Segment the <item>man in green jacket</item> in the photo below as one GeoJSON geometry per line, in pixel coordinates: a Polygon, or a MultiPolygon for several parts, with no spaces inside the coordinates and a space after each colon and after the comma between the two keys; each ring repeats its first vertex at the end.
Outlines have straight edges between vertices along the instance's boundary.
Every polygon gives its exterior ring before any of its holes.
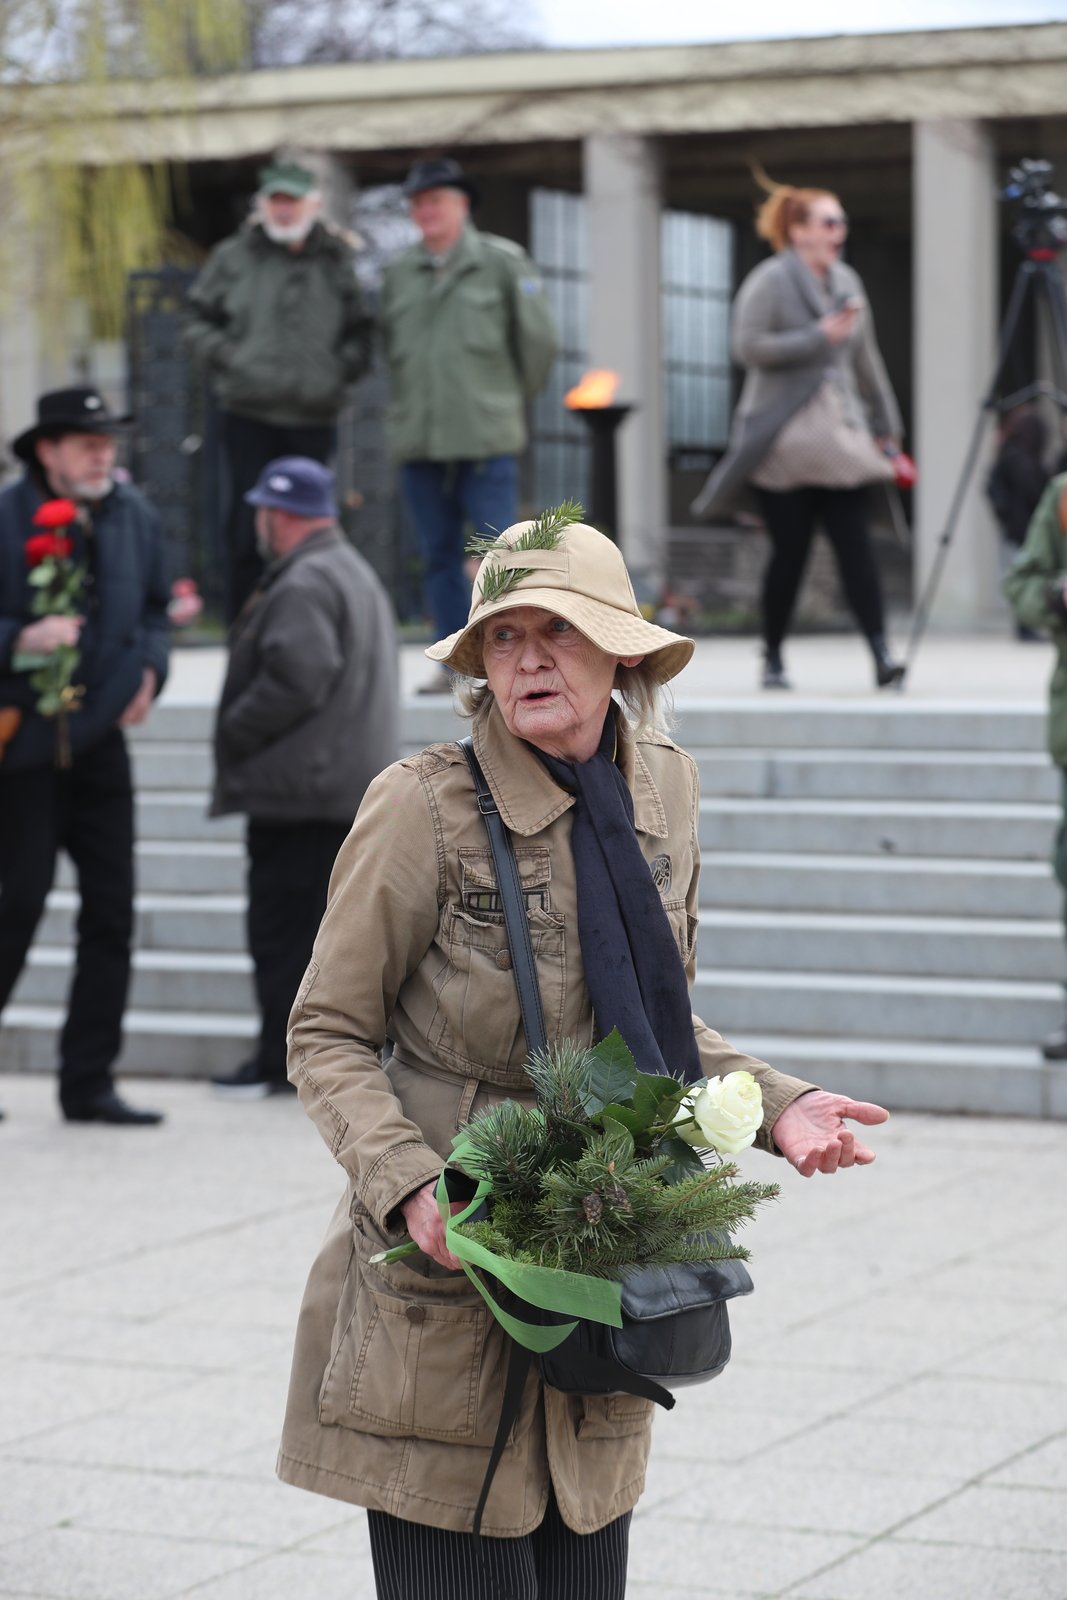
{"type": "Polygon", "coordinates": [[[353,247],[319,219],[321,204],[311,171],[294,164],[275,164],[262,170],[253,218],[214,249],[188,293],[185,342],[207,370],[221,409],[222,442],[229,470],[229,510],[226,527],[227,611],[232,621],[262,574],[252,513],[244,498],[269,460],[296,454],[328,463],[336,447],[336,418],[345,401],[346,387],[362,374],[369,358],[369,327],[354,272],[353,247]]]}
{"type": "MultiPolygon", "coordinates": [[[[513,242],[478,230],[468,218],[475,191],[456,160],[442,158],[416,163],[404,185],[411,215],[423,238],[386,267],[378,315],[391,379],[389,427],[392,452],[400,467],[400,486],[423,550],[427,598],[437,638],[444,637],[466,625],[471,592],[464,571],[464,526],[491,537],[517,520],[517,457],[526,444],[525,406],[545,386],[556,351],[555,329],[538,270],[526,253],[513,242]]],[[[443,669],[427,690],[448,690],[451,678],[443,669]]]]}
{"type": "MultiPolygon", "coordinates": [[[[1028,629],[1049,631],[1058,652],[1050,687],[1047,739],[1050,756],[1060,770],[1063,811],[1054,846],[1053,870],[1067,897],[1067,473],[1050,480],[1031,520],[1023,546],[1005,578],[1003,588],[1019,624],[1028,629]]],[[[1067,1061],[1067,1023],[1045,1041],[1041,1050],[1047,1060],[1067,1061]]]]}

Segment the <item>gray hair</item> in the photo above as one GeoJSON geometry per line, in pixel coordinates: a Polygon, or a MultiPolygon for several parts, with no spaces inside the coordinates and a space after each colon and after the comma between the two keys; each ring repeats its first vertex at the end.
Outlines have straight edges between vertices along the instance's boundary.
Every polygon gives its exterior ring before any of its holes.
{"type": "MultiPolygon", "coordinates": [[[[634,667],[617,665],[614,688],[636,736],[641,737],[669,733],[673,724],[673,702],[669,692],[659,680],[652,662],[647,657],[634,667]]],[[[487,682],[456,674],[454,678],[454,695],[460,714],[471,718],[492,699],[493,693],[487,682]]]]}

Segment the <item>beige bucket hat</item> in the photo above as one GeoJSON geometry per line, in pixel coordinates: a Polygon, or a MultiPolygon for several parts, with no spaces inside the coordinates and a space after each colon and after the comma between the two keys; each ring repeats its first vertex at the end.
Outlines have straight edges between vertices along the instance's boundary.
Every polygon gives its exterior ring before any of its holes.
{"type": "Polygon", "coordinates": [[[519,606],[540,607],[571,622],[595,644],[613,656],[645,655],[660,684],[674,677],[687,665],[695,649],[693,641],[649,622],[641,615],[622,555],[614,543],[592,527],[574,521],[560,530],[554,548],[515,548],[516,543],[539,526],[534,522],[521,522],[507,529],[488,549],[476,579],[467,626],[427,649],[426,656],[466,676],[484,678],[480,624],[500,612],[519,606]]]}

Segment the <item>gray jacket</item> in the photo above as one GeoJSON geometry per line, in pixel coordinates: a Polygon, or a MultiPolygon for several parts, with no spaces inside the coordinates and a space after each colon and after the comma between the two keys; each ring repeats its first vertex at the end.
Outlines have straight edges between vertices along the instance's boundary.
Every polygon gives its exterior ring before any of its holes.
{"type": "Polygon", "coordinates": [[[261,821],[351,821],[371,780],[397,757],[397,645],[391,606],[378,578],[335,527],[316,531],[287,556],[272,563],[231,631],[231,653],[215,729],[216,780],[211,815],[240,812],[261,821]]]}
{"type": "Polygon", "coordinates": [[[844,263],[833,264],[825,293],[792,249],[783,251],[759,264],[742,283],[733,307],[731,338],[733,359],[747,370],[727,449],[691,506],[694,515],[708,519],[733,511],[750,478],[783,426],[815,393],[827,376],[839,385],[847,420],[868,428],[874,436],[901,436],[901,417],[876,342],[873,321],[860,277],[844,263]],[[840,345],[831,345],[818,323],[830,308],[842,306],[852,295],[864,299],[864,309],[850,338],[840,345]]]}

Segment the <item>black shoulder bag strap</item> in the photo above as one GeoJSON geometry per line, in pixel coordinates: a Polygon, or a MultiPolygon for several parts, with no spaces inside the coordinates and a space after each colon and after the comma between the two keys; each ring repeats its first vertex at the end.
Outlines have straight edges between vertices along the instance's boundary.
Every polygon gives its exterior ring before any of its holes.
{"type": "MultiPolygon", "coordinates": [[[[504,824],[473,747],[473,740],[468,736],[458,741],[471,771],[479,808],[489,836],[512,961],[512,967],[528,1051],[543,1049],[548,1041],[525,902],[510,833],[504,824]]],[[[499,1594],[505,1594],[486,1559],[481,1536],[481,1525],[489,1493],[512,1427],[518,1418],[532,1357],[530,1351],[512,1339],[500,1418],[474,1516],[472,1534],[482,1567],[499,1594]]]]}

